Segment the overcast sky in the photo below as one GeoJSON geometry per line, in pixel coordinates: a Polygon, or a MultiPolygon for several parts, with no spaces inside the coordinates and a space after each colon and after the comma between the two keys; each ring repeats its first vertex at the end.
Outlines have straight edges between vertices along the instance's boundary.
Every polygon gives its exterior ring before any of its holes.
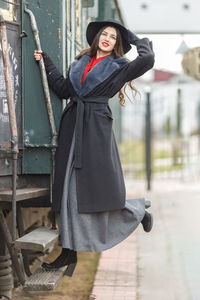
{"type": "MultiPolygon", "coordinates": [[[[181,64],[182,58],[182,54],[176,54],[176,52],[184,38],[184,40],[189,48],[200,47],[200,24],[199,19],[200,1],[194,0],[171,0],[165,1],[157,0],[151,1],[153,0],[118,0],[123,19],[128,28],[136,32],[156,32],[156,34],[137,34],[141,38],[145,36],[152,40],[155,54],[155,68],[178,72],[182,72],[182,68],[181,64]],[[174,34],[165,34],[169,32],[174,34]],[[195,32],[197,34],[190,34],[195,32]]],[[[128,58],[132,58],[137,54],[133,51],[129,53],[128,58]]]]}
{"type": "MultiPolygon", "coordinates": [[[[142,37],[148,37],[153,43],[153,47],[155,54],[155,63],[154,67],[160,69],[168,70],[174,72],[182,72],[182,65],[181,67],[182,55],[180,54],[176,54],[176,52],[183,40],[183,38],[185,42],[189,48],[198,47],[200,47],[200,35],[194,34],[188,35],[170,34],[172,35],[164,34],[152,35],[148,34],[144,35],[144,36],[140,34],[137,36],[142,37]]],[[[129,56],[131,60],[131,53],[130,52],[129,56]]]]}

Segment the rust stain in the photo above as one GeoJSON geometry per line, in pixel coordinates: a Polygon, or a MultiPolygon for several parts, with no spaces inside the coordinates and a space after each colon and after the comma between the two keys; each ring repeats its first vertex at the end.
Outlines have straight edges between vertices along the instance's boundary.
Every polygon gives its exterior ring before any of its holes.
{"type": "Polygon", "coordinates": [[[58,30],[58,34],[59,42],[61,40],[62,36],[61,28],[59,26],[58,30]]]}
{"type": "Polygon", "coordinates": [[[11,148],[11,144],[10,141],[6,141],[2,143],[1,148],[1,149],[5,150],[3,149],[10,149],[11,148]]]}

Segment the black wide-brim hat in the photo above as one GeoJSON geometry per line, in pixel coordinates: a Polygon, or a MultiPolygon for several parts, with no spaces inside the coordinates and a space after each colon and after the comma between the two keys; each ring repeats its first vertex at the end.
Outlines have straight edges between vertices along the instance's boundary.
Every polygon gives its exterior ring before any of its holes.
{"type": "Polygon", "coordinates": [[[120,32],[122,39],[124,54],[128,52],[131,48],[131,46],[129,42],[129,34],[127,29],[122,25],[121,25],[119,21],[110,19],[109,20],[103,21],[98,21],[90,22],[88,25],[86,32],[86,37],[89,45],[91,46],[92,43],[96,35],[99,31],[99,30],[105,26],[109,26],[117,28],[120,32]]]}

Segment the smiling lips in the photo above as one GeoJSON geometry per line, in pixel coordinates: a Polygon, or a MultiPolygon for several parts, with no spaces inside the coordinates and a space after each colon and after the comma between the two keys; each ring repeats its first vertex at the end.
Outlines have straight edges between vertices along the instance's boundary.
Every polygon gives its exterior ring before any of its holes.
{"type": "Polygon", "coordinates": [[[102,44],[104,47],[108,47],[110,45],[106,42],[102,42],[102,44]]]}

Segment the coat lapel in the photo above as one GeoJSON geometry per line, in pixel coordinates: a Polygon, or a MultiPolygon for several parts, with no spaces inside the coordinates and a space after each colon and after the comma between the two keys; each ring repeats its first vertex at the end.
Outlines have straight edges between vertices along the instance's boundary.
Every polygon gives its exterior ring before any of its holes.
{"type": "Polygon", "coordinates": [[[75,60],[72,64],[70,69],[69,76],[70,79],[74,89],[79,96],[80,96],[80,92],[82,88],[81,84],[81,80],[83,76],[85,68],[90,61],[91,59],[91,57],[87,55],[83,55],[81,59],[77,60],[75,60]]]}
{"type": "Polygon", "coordinates": [[[109,56],[100,61],[97,65],[95,65],[92,69],[87,75],[83,84],[82,86],[81,84],[82,76],[83,76],[85,68],[92,58],[87,55],[84,55],[80,60],[76,60],[71,66],[69,76],[73,86],[78,96],[83,97],[90,93],[94,88],[103,82],[110,76],[118,69],[119,69],[122,63],[123,65],[126,61],[126,59],[122,57],[122,58],[115,59],[113,56],[109,56]]]}

